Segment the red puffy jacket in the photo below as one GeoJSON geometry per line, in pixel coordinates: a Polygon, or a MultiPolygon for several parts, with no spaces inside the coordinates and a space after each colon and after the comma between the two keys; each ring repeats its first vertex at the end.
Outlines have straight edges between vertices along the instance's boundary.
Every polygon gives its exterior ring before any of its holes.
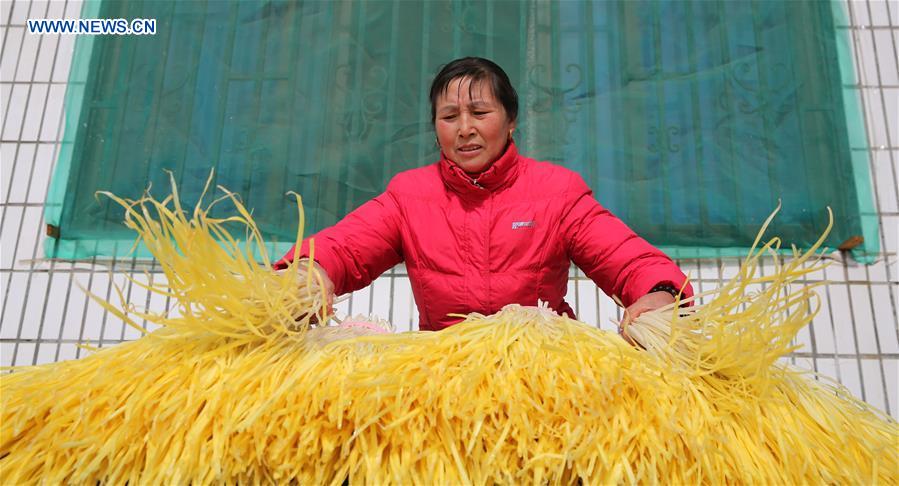
{"type": "MultiPolygon", "coordinates": [[[[577,173],[559,166],[521,156],[511,143],[505,154],[475,180],[444,157],[438,163],[400,173],[389,182],[386,192],[360,206],[338,223],[315,234],[315,258],[334,283],[336,296],[363,288],[395,264],[405,261],[420,316],[420,330],[440,330],[461,320],[446,314],[477,312],[487,315],[497,312],[506,304],[536,305],[538,299],[545,301],[556,311],[574,317],[571,307],[565,301],[570,263],[574,262],[608,295],[618,296],[626,307],[661,282],[681,288],[687,278],[668,257],[641,238],[595,200],[590,189],[577,173]]],[[[283,268],[293,257],[293,248],[277,265],[283,268]]],[[[302,244],[300,257],[308,256],[308,238],[302,244]]],[[[684,294],[693,295],[687,284],[684,294]]]]}

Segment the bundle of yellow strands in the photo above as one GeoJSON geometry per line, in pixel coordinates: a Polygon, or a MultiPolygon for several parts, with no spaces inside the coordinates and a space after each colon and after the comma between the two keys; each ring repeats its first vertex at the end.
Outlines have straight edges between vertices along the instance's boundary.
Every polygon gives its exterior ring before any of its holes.
{"type": "Polygon", "coordinates": [[[367,335],[353,331],[328,340],[326,322],[311,265],[296,260],[284,274],[254,262],[258,253],[267,261],[259,234],[248,213],[234,196],[226,195],[238,210],[232,219],[212,219],[207,209],[196,209],[189,219],[174,197],[164,200],[119,201],[127,208],[127,221],[163,266],[169,286],[150,289],[179,299],[178,317],[140,312],[126,304],[107,307],[129,323],[143,317],[164,326],[138,340],[98,351],[85,359],[17,369],[1,377],[0,483],[203,484],[207,483],[390,484],[596,484],[625,483],[896,484],[899,480],[897,422],[850,396],[843,388],[818,383],[810,376],[777,363],[796,331],[812,317],[812,295],[806,287],[792,293],[785,287],[803,272],[803,255],[765,278],[754,275],[760,255],[777,244],[772,242],[748,257],[740,273],[704,306],[674,307],[648,315],[624,329],[642,348],[629,345],[621,337],[536,307],[509,306],[493,316],[472,315],[446,331],[367,335]],[[225,223],[239,223],[248,230],[244,244],[224,231],[225,223]],[[763,282],[764,290],[748,291],[763,282]]]}

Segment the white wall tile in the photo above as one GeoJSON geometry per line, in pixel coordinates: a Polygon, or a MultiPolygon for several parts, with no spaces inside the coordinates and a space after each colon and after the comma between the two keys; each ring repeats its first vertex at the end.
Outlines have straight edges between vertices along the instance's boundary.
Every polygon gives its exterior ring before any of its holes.
{"type": "Polygon", "coordinates": [[[409,331],[413,329],[413,314],[412,309],[414,302],[412,295],[411,283],[408,277],[396,277],[395,286],[395,290],[398,297],[395,302],[392,322],[398,332],[409,331]]]}
{"type": "Polygon", "coordinates": [[[27,299],[23,308],[23,313],[24,317],[20,317],[23,338],[32,339],[37,339],[40,335],[41,318],[44,308],[45,297],[49,283],[49,278],[46,273],[38,272],[32,272],[24,282],[27,299]]]}
{"type": "MultiPolygon", "coordinates": [[[[889,215],[883,215],[881,217],[883,224],[884,249],[883,247],[880,252],[893,253],[892,261],[896,262],[896,254],[899,253],[899,226],[899,216],[889,215]]],[[[896,278],[895,266],[892,275],[896,278]]]]}
{"type": "Polygon", "coordinates": [[[372,297],[368,313],[385,318],[389,315],[389,308],[392,302],[392,296],[390,292],[390,286],[389,279],[380,279],[372,283],[371,290],[372,297]]]}
{"type": "Polygon", "coordinates": [[[843,277],[851,281],[861,281],[867,279],[868,271],[868,265],[863,264],[856,261],[850,256],[846,255],[846,260],[842,266],[843,270],[843,277]]]}
{"type": "Polygon", "coordinates": [[[11,13],[13,5],[12,0],[0,0],[0,27],[4,27],[8,25],[12,12],[11,13]]]}
{"type": "Polygon", "coordinates": [[[821,357],[816,360],[821,381],[826,383],[830,383],[829,379],[841,382],[844,372],[841,371],[841,367],[837,365],[838,360],[831,358],[827,358],[821,357]]]}
{"type": "Polygon", "coordinates": [[[886,361],[865,359],[861,361],[864,379],[865,398],[867,403],[883,411],[888,411],[887,402],[886,378],[888,374],[887,368],[895,364],[886,361]]]}
{"type": "Polygon", "coordinates": [[[71,273],[69,278],[64,279],[66,283],[54,287],[57,297],[57,305],[61,315],[62,335],[62,339],[78,339],[85,300],[84,293],[79,284],[84,286],[88,275],[82,274],[71,273]]]}
{"type": "Polygon", "coordinates": [[[896,310],[899,305],[899,293],[895,285],[890,286],[882,285],[872,287],[872,297],[874,301],[874,323],[876,327],[882,353],[899,353],[899,329],[897,329],[897,319],[896,310]]]}
{"type": "Polygon", "coordinates": [[[12,268],[15,262],[15,255],[18,251],[18,233],[24,208],[12,206],[0,209],[0,212],[3,216],[2,226],[0,226],[0,245],[2,245],[2,250],[0,250],[0,268],[7,269],[12,268]]]}
{"type": "Polygon", "coordinates": [[[18,144],[12,143],[2,143],[0,146],[0,202],[6,202],[8,196],[14,170],[17,164],[13,163],[18,144]]]}
{"type": "Polygon", "coordinates": [[[886,375],[885,379],[888,391],[888,397],[890,405],[889,413],[894,417],[899,417],[899,359],[884,359],[884,371],[886,375]]]}
{"type": "Polygon", "coordinates": [[[840,383],[844,386],[855,396],[859,398],[863,398],[862,376],[860,374],[859,362],[854,359],[840,359],[838,365],[840,368],[840,383]]]}
{"type": "Polygon", "coordinates": [[[880,113],[884,116],[883,111],[885,112],[887,127],[887,135],[884,140],[886,146],[891,147],[899,146],[899,87],[882,88],[883,100],[883,106],[887,108],[880,113]]]}
{"type": "Polygon", "coordinates": [[[73,0],[68,2],[65,13],[65,18],[81,18],[81,10],[83,6],[83,0],[73,0]]]}
{"type": "Polygon", "coordinates": [[[69,343],[62,343],[59,347],[58,353],[59,353],[58,361],[62,361],[76,359],[79,349],[77,345],[69,343]]]}
{"type": "Polygon", "coordinates": [[[870,25],[877,26],[888,26],[891,20],[888,8],[897,8],[897,5],[894,0],[892,5],[887,5],[888,0],[867,0],[864,4],[864,8],[867,12],[870,21],[870,25]]]}
{"type": "Polygon", "coordinates": [[[18,63],[18,68],[15,72],[14,81],[28,83],[34,80],[34,74],[36,70],[38,50],[43,42],[43,35],[35,34],[29,34],[26,29],[20,47],[18,63]]]}
{"type": "Polygon", "coordinates": [[[27,276],[22,273],[0,272],[0,306],[2,313],[0,316],[0,338],[5,339],[12,339],[17,338],[19,318],[21,313],[21,307],[25,298],[24,287],[24,283],[27,276]]]}
{"type": "Polygon", "coordinates": [[[7,53],[0,62],[0,81],[5,82],[10,82],[14,80],[20,55],[19,55],[25,35],[25,29],[22,27],[8,27],[6,34],[6,39],[3,52],[7,53]]]}
{"type": "Polygon", "coordinates": [[[41,128],[45,114],[44,108],[48,96],[49,84],[30,84],[31,89],[28,95],[28,103],[26,107],[25,118],[20,132],[19,140],[26,141],[38,141],[41,128]]]}
{"type": "Polygon", "coordinates": [[[63,136],[64,126],[64,119],[63,115],[66,86],[59,84],[54,84],[49,87],[50,93],[45,110],[46,114],[44,118],[40,133],[40,140],[54,142],[61,140],[63,136]]]}
{"type": "Polygon", "coordinates": [[[36,357],[35,355],[36,361],[34,364],[43,364],[55,362],[56,355],[60,344],[56,342],[37,342],[36,357]]]}
{"type": "Polygon", "coordinates": [[[878,353],[877,342],[873,318],[872,303],[873,294],[869,292],[869,287],[862,285],[851,285],[850,288],[853,318],[849,323],[853,326],[858,345],[858,351],[862,353],[878,353]]]}
{"type": "Polygon", "coordinates": [[[596,291],[596,286],[591,280],[579,280],[576,284],[577,294],[571,296],[572,300],[570,303],[573,308],[578,319],[582,321],[597,327],[602,327],[598,319],[599,316],[597,310],[599,297],[596,291]]]}
{"type": "Polygon", "coordinates": [[[847,20],[856,26],[870,25],[868,12],[864,4],[864,0],[847,0],[845,12],[847,16],[847,20]]]}
{"type": "Polygon", "coordinates": [[[46,298],[47,304],[40,337],[47,340],[56,340],[60,338],[65,317],[63,310],[65,303],[67,292],[71,298],[72,276],[70,273],[52,273],[49,278],[50,283],[44,296],[46,298]]]}
{"type": "Polygon", "coordinates": [[[35,349],[35,343],[17,343],[14,347],[12,354],[10,357],[13,366],[22,366],[31,365],[33,356],[35,349]]]}
{"type": "Polygon", "coordinates": [[[15,343],[3,342],[0,345],[0,366],[4,367],[12,365],[12,356],[14,351],[15,343]]]}
{"type": "Polygon", "coordinates": [[[36,149],[31,180],[28,189],[27,201],[31,203],[42,203],[45,201],[54,163],[55,150],[55,144],[43,143],[39,144],[35,144],[36,149]]]}
{"type": "Polygon", "coordinates": [[[877,189],[877,199],[880,211],[887,212],[895,212],[899,211],[899,194],[897,194],[899,183],[899,173],[896,166],[899,162],[899,151],[888,151],[885,150],[872,152],[872,164],[873,168],[872,177],[877,189]]]}
{"type": "Polygon", "coordinates": [[[69,79],[69,72],[73,57],[75,42],[78,36],[70,35],[63,35],[59,37],[56,59],[52,74],[52,81],[57,82],[67,82],[69,79]]]}
{"type": "Polygon", "coordinates": [[[48,10],[46,13],[46,18],[51,19],[57,19],[64,18],[66,6],[66,1],[53,0],[49,2],[48,10]]]}
{"type": "Polygon", "coordinates": [[[6,107],[6,117],[2,122],[2,139],[10,141],[19,139],[23,126],[26,105],[29,93],[29,84],[17,83],[12,85],[12,89],[10,98],[6,107]]]}
{"type": "MultiPolygon", "coordinates": [[[[12,95],[13,85],[4,83],[5,84],[0,84],[0,109],[0,113],[5,115],[6,111],[5,110],[9,103],[12,95]]],[[[9,164],[10,159],[5,159],[9,164]]]]}
{"type": "Polygon", "coordinates": [[[34,5],[30,2],[22,0],[13,1],[12,15],[10,19],[10,24],[14,25],[19,24],[25,24],[26,19],[27,19],[38,12],[38,10],[34,9],[34,5]]]}
{"type": "Polygon", "coordinates": [[[41,255],[41,242],[45,231],[43,223],[43,207],[33,207],[25,207],[24,216],[20,222],[21,231],[18,236],[18,250],[15,255],[14,268],[21,269],[28,269],[33,267],[31,261],[41,255]]]}
{"type": "Polygon", "coordinates": [[[29,143],[19,143],[17,148],[18,152],[13,152],[15,162],[12,170],[11,184],[8,203],[22,203],[28,201],[28,195],[29,179],[33,162],[37,148],[35,144],[29,143]]]}
{"type": "MultiPolygon", "coordinates": [[[[871,30],[873,41],[873,46],[876,50],[877,57],[881,79],[881,84],[886,85],[895,85],[899,84],[899,67],[897,63],[895,47],[892,43],[892,32],[889,30],[871,30]]],[[[899,4],[895,7],[899,10],[899,4]]]]}

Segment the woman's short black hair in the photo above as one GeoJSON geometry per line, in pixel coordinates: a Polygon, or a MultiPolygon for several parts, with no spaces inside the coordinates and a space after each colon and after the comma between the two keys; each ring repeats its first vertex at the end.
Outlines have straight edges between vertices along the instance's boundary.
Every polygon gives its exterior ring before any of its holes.
{"type": "Polygon", "coordinates": [[[430,90],[431,114],[432,125],[436,118],[436,105],[437,99],[447,88],[453,80],[461,78],[471,78],[471,87],[477,82],[489,80],[494,95],[504,108],[510,121],[517,121],[518,107],[518,96],[507,75],[502,68],[490,60],[478,57],[467,57],[454,60],[442,67],[432,83],[430,90]]]}

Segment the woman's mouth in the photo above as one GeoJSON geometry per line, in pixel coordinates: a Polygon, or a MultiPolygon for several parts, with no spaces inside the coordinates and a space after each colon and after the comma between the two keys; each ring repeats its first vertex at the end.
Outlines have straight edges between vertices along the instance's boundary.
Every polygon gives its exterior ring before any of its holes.
{"type": "Polygon", "coordinates": [[[475,153],[482,149],[482,146],[475,144],[467,144],[457,148],[457,151],[464,154],[470,154],[475,153]]]}

